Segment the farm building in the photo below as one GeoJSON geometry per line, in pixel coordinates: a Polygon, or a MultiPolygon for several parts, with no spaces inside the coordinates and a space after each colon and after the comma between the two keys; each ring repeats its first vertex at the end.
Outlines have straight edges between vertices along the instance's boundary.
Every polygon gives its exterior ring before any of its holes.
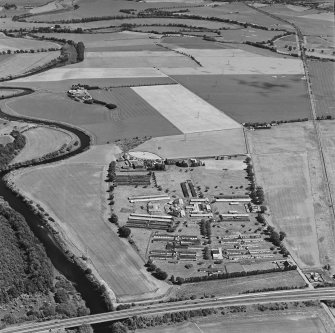
{"type": "Polygon", "coordinates": [[[223,258],[222,249],[220,246],[218,249],[214,249],[210,252],[212,252],[212,256],[213,260],[222,260],[223,258]]]}
{"type": "Polygon", "coordinates": [[[161,212],[161,208],[160,204],[156,202],[150,202],[152,201],[148,202],[147,206],[147,210],[149,214],[160,214],[161,212]]]}

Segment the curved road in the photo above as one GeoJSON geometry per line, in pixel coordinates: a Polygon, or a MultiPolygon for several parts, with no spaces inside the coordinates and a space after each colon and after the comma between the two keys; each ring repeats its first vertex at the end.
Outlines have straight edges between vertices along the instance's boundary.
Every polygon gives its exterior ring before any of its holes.
{"type": "Polygon", "coordinates": [[[321,288],[323,289],[305,290],[292,290],[269,292],[264,293],[246,294],[234,296],[230,296],[213,299],[197,300],[155,304],[147,307],[136,307],[125,310],[85,316],[46,322],[38,322],[20,326],[10,327],[1,330],[1,333],[30,333],[47,332],[51,330],[63,328],[70,328],[77,327],[83,324],[94,324],[124,319],[135,316],[155,315],[174,312],[220,307],[257,304],[263,303],[282,302],[305,301],[312,300],[335,299],[335,288],[321,288]]]}

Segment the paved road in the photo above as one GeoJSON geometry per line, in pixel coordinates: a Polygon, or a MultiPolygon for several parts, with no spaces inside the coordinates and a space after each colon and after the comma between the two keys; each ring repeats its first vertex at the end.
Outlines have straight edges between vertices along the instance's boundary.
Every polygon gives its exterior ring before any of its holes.
{"type": "Polygon", "coordinates": [[[6,328],[0,331],[3,333],[30,333],[47,332],[51,330],[62,328],[69,328],[79,326],[83,324],[94,324],[118,320],[128,318],[134,316],[153,315],[190,310],[230,306],[258,304],[262,303],[279,302],[305,301],[310,300],[335,299],[335,288],[324,288],[320,289],[294,290],[281,291],[230,296],[213,299],[186,301],[156,304],[146,307],[133,307],[135,308],[120,311],[91,315],[60,320],[37,323],[33,323],[19,326],[6,328]]]}

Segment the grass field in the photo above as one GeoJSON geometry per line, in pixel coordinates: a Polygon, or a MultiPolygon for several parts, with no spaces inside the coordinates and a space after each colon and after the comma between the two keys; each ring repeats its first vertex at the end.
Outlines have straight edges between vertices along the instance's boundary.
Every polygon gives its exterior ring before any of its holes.
{"type": "Polygon", "coordinates": [[[324,116],[330,115],[334,117],[335,113],[335,93],[334,95],[335,87],[335,64],[332,62],[323,62],[309,61],[308,65],[312,87],[313,92],[315,97],[316,110],[317,114],[321,116],[326,115],[324,116]]]}
{"type": "Polygon", "coordinates": [[[263,333],[267,333],[271,331],[271,333],[325,333],[329,332],[325,327],[322,320],[318,317],[317,313],[306,314],[296,313],[289,313],[287,314],[268,315],[266,314],[258,315],[256,314],[251,317],[230,319],[226,318],[220,320],[219,318],[211,319],[203,319],[169,327],[161,327],[138,330],[135,332],[152,333],[173,333],[177,331],[180,333],[196,333],[200,332],[207,333],[249,333],[254,332],[263,333]]]}
{"type": "Polygon", "coordinates": [[[119,299],[151,297],[159,285],[163,287],[160,292],[164,291],[164,285],[157,283],[145,270],[140,258],[126,241],[121,240],[116,233],[112,230],[108,221],[109,211],[107,200],[106,168],[119,150],[112,146],[98,146],[83,154],[58,164],[30,169],[15,177],[15,184],[29,197],[41,203],[51,215],[55,216],[61,232],[66,238],[70,245],[76,247],[75,253],[85,253],[104,281],[109,285],[119,299]]]}
{"type": "Polygon", "coordinates": [[[331,219],[324,181],[322,177],[322,167],[317,149],[315,133],[311,123],[298,124],[282,125],[267,131],[256,131],[248,133],[252,156],[255,166],[257,183],[264,187],[267,199],[271,212],[271,220],[275,227],[287,233],[287,244],[293,256],[302,268],[320,267],[327,263],[333,264],[335,260],[333,255],[335,246],[331,219]]]}
{"type": "Polygon", "coordinates": [[[50,93],[42,93],[25,96],[7,103],[8,106],[13,112],[27,116],[59,121],[73,124],[86,129],[95,137],[95,142],[98,144],[115,141],[116,139],[149,136],[159,136],[181,134],[180,130],[165,118],[130,88],[117,88],[103,93],[108,94],[111,102],[116,104],[117,108],[113,110],[109,110],[105,107],[98,105],[90,105],[77,102],[70,99],[63,93],[54,94],[50,93]]]}
{"type": "Polygon", "coordinates": [[[0,77],[14,76],[15,75],[22,74],[28,72],[33,69],[43,65],[58,57],[61,53],[57,51],[53,51],[51,52],[46,52],[30,54],[31,53],[23,54],[16,54],[8,56],[1,56],[3,60],[0,59],[0,77]]]}
{"type": "Polygon", "coordinates": [[[164,86],[159,86],[137,87],[131,88],[173,124],[183,133],[189,133],[228,129],[239,128],[239,124],[215,108],[199,97],[180,85],[168,85],[164,86]]]}
{"type": "Polygon", "coordinates": [[[277,120],[285,120],[309,117],[310,113],[309,108],[309,102],[305,83],[300,75],[284,75],[280,76],[262,75],[205,75],[201,76],[181,75],[172,76],[173,78],[188,89],[202,98],[234,119],[239,122],[258,122],[277,120]]]}
{"type": "Polygon", "coordinates": [[[45,127],[35,127],[23,133],[26,138],[26,143],[24,148],[20,152],[13,160],[12,163],[24,162],[32,159],[41,157],[46,154],[53,152],[61,148],[62,145],[71,143],[75,139],[72,134],[66,132],[45,127]]]}
{"type": "Polygon", "coordinates": [[[40,41],[32,39],[24,38],[17,38],[9,37],[2,33],[0,33],[0,52],[2,51],[13,50],[11,51],[18,50],[28,50],[35,49],[33,50],[42,49],[55,48],[59,48],[61,47],[57,44],[52,42],[44,41],[40,41]]]}
{"type": "Polygon", "coordinates": [[[186,135],[177,135],[165,136],[153,138],[133,149],[135,151],[151,152],[163,158],[189,158],[225,155],[244,154],[246,151],[243,129],[236,129],[197,133],[191,133],[186,135]]]}

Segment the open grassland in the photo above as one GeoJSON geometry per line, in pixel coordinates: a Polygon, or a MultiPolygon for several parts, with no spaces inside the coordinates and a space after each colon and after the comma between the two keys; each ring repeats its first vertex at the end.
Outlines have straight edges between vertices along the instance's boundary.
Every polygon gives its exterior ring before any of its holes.
{"type": "Polygon", "coordinates": [[[294,258],[302,268],[320,267],[327,263],[331,265],[335,264],[333,228],[328,202],[325,182],[322,173],[322,167],[317,149],[316,138],[312,123],[301,123],[299,124],[281,125],[270,130],[261,130],[248,133],[252,156],[256,173],[256,183],[264,187],[268,204],[271,211],[270,221],[277,229],[287,232],[287,244],[294,258]]]}
{"type": "Polygon", "coordinates": [[[56,94],[44,93],[34,94],[17,99],[7,103],[6,112],[10,112],[26,116],[52,120],[69,123],[87,129],[95,138],[95,142],[98,144],[115,141],[117,139],[147,136],[159,136],[181,134],[180,130],[158,112],[142,98],[130,88],[116,88],[109,91],[102,91],[110,102],[117,105],[116,109],[110,110],[105,107],[95,104],[91,105],[85,104],[71,100],[63,93],[56,94]]]}
{"type": "Polygon", "coordinates": [[[44,65],[52,60],[56,58],[60,55],[60,51],[53,51],[51,52],[34,53],[32,54],[29,53],[25,54],[16,54],[8,56],[2,59],[0,57],[0,77],[6,77],[13,76],[26,73],[34,69],[44,65]]]}
{"type": "Polygon", "coordinates": [[[188,297],[195,295],[202,298],[205,294],[209,296],[213,294],[217,296],[217,297],[235,295],[255,290],[260,290],[268,288],[287,287],[301,286],[301,287],[305,286],[305,282],[301,277],[297,271],[287,271],[287,272],[263,274],[263,275],[234,278],[224,280],[220,280],[201,282],[182,285],[176,292],[176,296],[181,297],[188,297]]]}
{"type": "Polygon", "coordinates": [[[28,130],[23,133],[26,138],[26,142],[25,146],[15,158],[13,159],[12,163],[17,163],[27,161],[32,159],[41,157],[49,153],[54,152],[61,148],[64,145],[68,145],[76,139],[71,133],[46,127],[36,127],[28,130]]]}
{"type": "Polygon", "coordinates": [[[24,38],[17,38],[9,37],[2,33],[0,33],[0,52],[3,51],[12,50],[10,51],[19,50],[31,50],[31,49],[35,50],[42,49],[55,48],[59,48],[61,47],[57,44],[52,42],[44,41],[40,41],[32,39],[24,38]]]}
{"type": "Polygon", "coordinates": [[[233,129],[217,131],[213,131],[197,133],[192,133],[184,135],[177,135],[165,136],[153,138],[133,149],[133,151],[151,152],[163,158],[188,158],[224,155],[244,154],[246,151],[245,142],[242,128],[236,128],[238,129],[233,129]]]}
{"type": "Polygon", "coordinates": [[[190,55],[200,62],[203,68],[191,69],[192,68],[178,69],[162,69],[163,72],[169,75],[206,74],[223,74],[227,75],[238,74],[253,74],[264,75],[269,74],[276,75],[303,74],[303,69],[301,59],[287,59],[275,57],[266,57],[248,52],[240,49],[224,49],[220,50],[192,49],[177,48],[176,50],[190,55]]]}
{"type": "Polygon", "coordinates": [[[220,320],[219,318],[211,319],[202,319],[194,320],[186,323],[168,327],[161,327],[138,330],[138,332],[147,333],[172,333],[176,332],[183,333],[196,333],[200,332],[205,333],[249,333],[253,332],[264,333],[319,333],[326,333],[330,332],[325,327],[323,322],[316,311],[306,314],[290,312],[286,313],[275,314],[255,314],[251,316],[244,317],[240,315],[238,318],[225,318],[220,320]]]}
{"type": "Polygon", "coordinates": [[[145,270],[141,259],[126,241],[121,240],[111,227],[108,221],[109,211],[107,200],[106,168],[119,150],[112,146],[100,146],[78,156],[58,164],[30,169],[17,174],[13,178],[18,188],[30,198],[39,203],[56,219],[60,233],[64,236],[70,247],[74,249],[75,253],[85,254],[89,257],[89,261],[97,271],[102,279],[108,284],[118,298],[122,300],[132,299],[135,297],[139,299],[152,296],[159,286],[163,286],[160,292],[164,292],[164,286],[155,281],[145,270]]]}
{"type": "Polygon", "coordinates": [[[210,131],[236,128],[240,128],[239,124],[215,108],[199,97],[180,85],[167,85],[165,86],[132,87],[132,89],[143,98],[182,132],[187,133],[210,131]]]}
{"type": "Polygon", "coordinates": [[[335,113],[335,64],[332,62],[325,62],[309,61],[308,64],[313,93],[315,97],[316,111],[318,116],[325,116],[330,115],[334,117],[335,113]]]}
{"type": "Polygon", "coordinates": [[[239,122],[260,122],[276,120],[288,120],[309,117],[310,113],[310,106],[305,82],[300,75],[282,75],[278,76],[264,75],[205,75],[201,76],[181,75],[175,75],[173,78],[188,89],[234,119],[239,122]]]}

